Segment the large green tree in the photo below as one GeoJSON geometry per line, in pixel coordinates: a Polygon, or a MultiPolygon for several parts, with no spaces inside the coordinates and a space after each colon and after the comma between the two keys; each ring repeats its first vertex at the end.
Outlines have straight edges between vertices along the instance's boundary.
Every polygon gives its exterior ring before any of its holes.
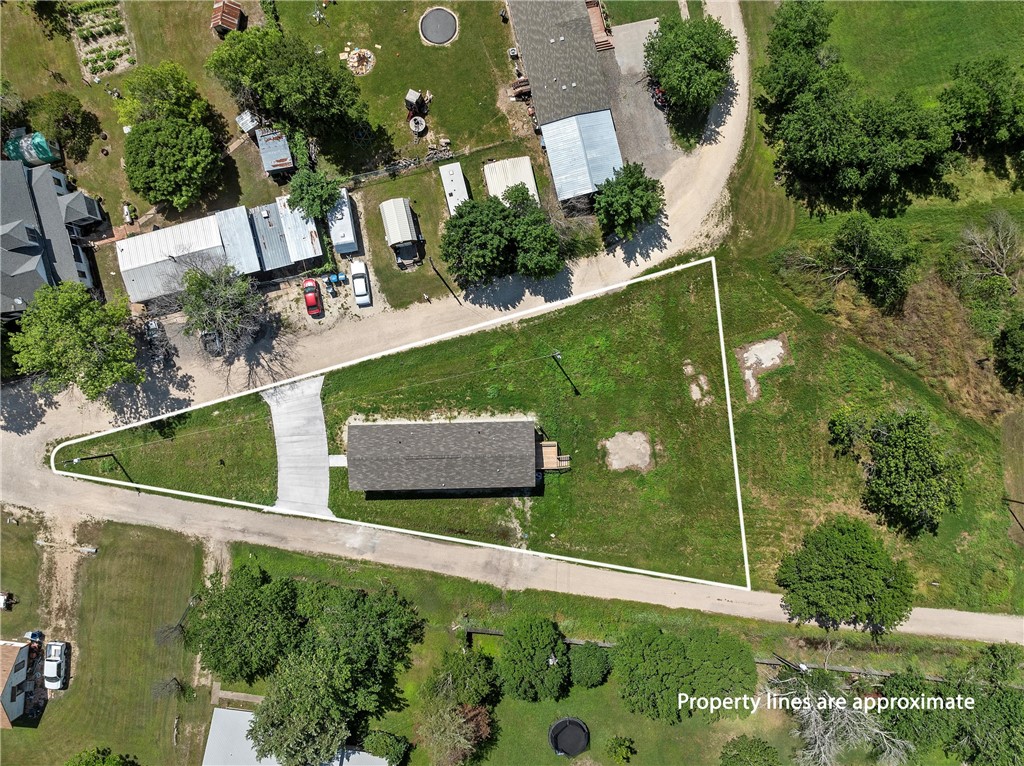
{"type": "Polygon", "coordinates": [[[354,77],[348,69],[330,57],[317,55],[308,41],[295,34],[281,32],[277,27],[268,25],[232,32],[212,52],[206,63],[206,69],[218,79],[244,108],[253,108],[266,116],[320,137],[334,136],[366,117],[366,110],[354,77]]]}
{"type": "Polygon", "coordinates": [[[1024,394],[1024,311],[1018,310],[1011,315],[1006,324],[994,340],[995,370],[1002,383],[1009,391],[1024,394]]]}
{"type": "Polygon", "coordinates": [[[66,157],[76,162],[84,161],[94,140],[100,133],[100,124],[96,115],[84,109],[80,100],[69,91],[60,90],[49,92],[32,99],[26,104],[27,114],[33,130],[40,131],[47,139],[59,141],[66,157]]]}
{"type": "Polygon", "coordinates": [[[460,204],[453,216],[446,222],[440,244],[440,254],[457,283],[463,287],[484,282],[511,273],[514,268],[513,247],[508,210],[499,198],[488,196],[481,200],[471,199],[460,204]]]}
{"type": "Polygon", "coordinates": [[[498,671],[503,683],[505,693],[516,699],[531,701],[561,698],[568,689],[569,675],[569,655],[563,636],[552,621],[538,617],[522,617],[511,623],[506,630],[502,644],[502,652],[498,664],[498,671]]]}
{"type": "Polygon", "coordinates": [[[844,218],[833,240],[832,251],[837,266],[848,270],[860,290],[882,311],[892,313],[900,309],[916,276],[916,266],[920,259],[920,251],[903,226],[891,220],[875,220],[862,213],[844,218]]]}
{"type": "Polygon", "coordinates": [[[300,643],[302,623],[296,608],[296,584],[288,579],[274,579],[260,567],[251,565],[233,567],[229,581],[225,583],[219,572],[211,575],[189,615],[185,630],[185,644],[191,651],[200,653],[202,666],[229,682],[241,680],[250,683],[271,673],[300,643]]]}
{"type": "Polygon", "coordinates": [[[558,273],[564,266],[558,235],[546,214],[524,184],[519,183],[504,191],[503,199],[507,207],[507,216],[512,233],[516,272],[530,278],[546,278],[558,273]]]}
{"type": "Polygon", "coordinates": [[[320,220],[326,220],[329,212],[338,201],[340,196],[340,185],[338,180],[330,178],[326,173],[303,168],[297,171],[291,179],[289,194],[289,205],[294,209],[300,210],[309,218],[320,220]]]}
{"type": "Polygon", "coordinates": [[[864,522],[844,515],[820,525],[806,534],[801,547],[783,558],[776,574],[776,583],[784,592],[782,604],[790,619],[799,623],[814,622],[826,630],[837,630],[842,624],[858,627],[877,635],[893,630],[909,616],[914,596],[914,579],[905,561],[895,561],[885,549],[881,541],[864,522]]]}
{"type": "Polygon", "coordinates": [[[85,286],[77,282],[64,282],[57,286],[41,286],[21,318],[21,331],[10,335],[9,340],[15,362],[22,373],[40,376],[35,385],[40,391],[57,392],[76,385],[87,398],[94,401],[120,382],[139,384],[145,377],[135,362],[135,344],[127,329],[130,315],[127,300],[117,299],[103,303],[94,298],[85,286]]]}
{"type": "Polygon", "coordinates": [[[180,64],[172,61],[164,61],[155,66],[140,66],[125,75],[122,86],[123,97],[114,102],[120,121],[126,125],[135,125],[147,120],[178,119],[209,126],[212,110],[211,106],[201,95],[195,83],[180,64]]]}
{"type": "Polygon", "coordinates": [[[148,120],[136,125],[125,139],[125,170],[130,186],[153,204],[168,203],[180,211],[199,201],[203,194],[215,186],[222,166],[221,152],[213,135],[207,127],[178,118],[148,120]]]}
{"type": "Polygon", "coordinates": [[[267,318],[266,301],[251,277],[239,274],[231,264],[209,265],[198,263],[186,269],[182,279],[182,291],[172,299],[187,318],[183,330],[186,335],[216,333],[222,341],[224,352],[230,355],[239,353],[250,343],[267,318]]]}
{"type": "Polygon", "coordinates": [[[1024,75],[1019,64],[1004,56],[995,56],[956,64],[952,69],[953,81],[939,96],[950,124],[958,139],[964,142],[973,150],[980,153],[1009,153],[1024,150],[1024,75]]]}
{"type": "Polygon", "coordinates": [[[594,201],[594,212],[605,235],[614,234],[624,240],[632,239],[637,234],[639,227],[655,220],[665,206],[664,188],[661,182],[648,176],[641,163],[627,163],[614,172],[613,177],[598,185],[594,201]]]}
{"type": "Polygon", "coordinates": [[[730,64],[738,45],[736,38],[717,18],[711,15],[683,20],[677,16],[663,17],[658,28],[649,35],[644,48],[646,69],[650,76],[659,83],[666,96],[673,121],[677,126],[702,120],[722,96],[731,79],[730,64]]]}

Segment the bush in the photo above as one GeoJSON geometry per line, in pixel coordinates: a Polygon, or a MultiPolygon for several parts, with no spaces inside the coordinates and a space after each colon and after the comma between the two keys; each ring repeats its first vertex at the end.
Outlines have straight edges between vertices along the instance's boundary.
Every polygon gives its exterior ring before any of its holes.
{"type": "Polygon", "coordinates": [[[371,730],[366,736],[363,741],[362,749],[374,756],[386,759],[388,766],[398,766],[405,758],[410,748],[410,742],[405,737],[380,730],[371,730]]]}
{"type": "Polygon", "coordinates": [[[615,763],[622,764],[628,764],[632,756],[637,754],[633,738],[617,736],[610,739],[606,747],[606,753],[615,763]]]}
{"type": "Polygon", "coordinates": [[[473,706],[486,705],[491,706],[497,703],[500,693],[497,674],[491,657],[471,650],[452,650],[444,653],[439,664],[433,670],[421,689],[421,696],[439,699],[454,704],[463,704],[473,706]]]}
{"type": "Polygon", "coordinates": [[[572,685],[584,688],[595,688],[601,686],[606,680],[611,670],[611,665],[607,650],[595,643],[589,642],[583,645],[571,646],[570,651],[570,670],[572,685]]]}
{"type": "Polygon", "coordinates": [[[553,621],[538,617],[521,617],[510,625],[505,632],[501,656],[498,662],[498,670],[506,693],[517,700],[533,701],[544,699],[559,699],[567,689],[569,672],[568,651],[561,633],[553,621]]]}
{"type": "Polygon", "coordinates": [[[782,759],[777,749],[763,739],[742,735],[728,741],[723,747],[720,757],[720,766],[782,766],[782,759]]]}
{"type": "Polygon", "coordinates": [[[1016,311],[1010,318],[1005,327],[994,340],[995,370],[1003,385],[1010,391],[1016,393],[1024,393],[1024,311],[1016,311]]]}

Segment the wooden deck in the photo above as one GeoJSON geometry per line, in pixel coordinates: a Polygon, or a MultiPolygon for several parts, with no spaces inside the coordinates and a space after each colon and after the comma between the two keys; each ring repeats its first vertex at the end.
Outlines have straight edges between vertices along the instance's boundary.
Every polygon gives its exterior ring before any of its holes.
{"type": "Polygon", "coordinates": [[[606,28],[602,9],[599,0],[587,0],[586,4],[591,25],[596,49],[601,51],[614,49],[614,44],[606,28]]]}
{"type": "Polygon", "coordinates": [[[536,448],[537,468],[542,471],[564,471],[571,469],[571,459],[569,455],[559,455],[558,443],[553,441],[544,441],[537,444],[536,448]]]}

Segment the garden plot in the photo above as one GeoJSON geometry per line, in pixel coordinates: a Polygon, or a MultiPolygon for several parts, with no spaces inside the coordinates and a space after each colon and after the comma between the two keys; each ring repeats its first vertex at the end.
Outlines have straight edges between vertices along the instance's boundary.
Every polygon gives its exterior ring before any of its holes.
{"type": "Polygon", "coordinates": [[[70,20],[74,33],[73,39],[84,79],[94,79],[124,72],[135,65],[137,59],[120,3],[115,0],[88,0],[71,5],[70,20]]]}

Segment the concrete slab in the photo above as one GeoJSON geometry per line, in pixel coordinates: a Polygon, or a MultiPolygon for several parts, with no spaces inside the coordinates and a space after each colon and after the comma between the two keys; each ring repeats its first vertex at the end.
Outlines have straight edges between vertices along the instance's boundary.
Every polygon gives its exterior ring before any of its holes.
{"type": "Polygon", "coordinates": [[[628,75],[634,74],[641,75],[645,73],[644,58],[644,44],[649,34],[658,28],[658,19],[654,18],[613,27],[612,36],[615,42],[615,59],[622,73],[628,75]]]}
{"type": "Polygon", "coordinates": [[[333,468],[336,467],[347,467],[347,455],[329,455],[329,466],[333,468]]]}
{"type": "Polygon", "coordinates": [[[327,516],[333,516],[328,507],[329,483],[329,462],[326,427],[320,395],[324,377],[318,376],[264,391],[262,395],[271,408],[277,451],[278,475],[278,496],[275,507],[327,516]]]}

